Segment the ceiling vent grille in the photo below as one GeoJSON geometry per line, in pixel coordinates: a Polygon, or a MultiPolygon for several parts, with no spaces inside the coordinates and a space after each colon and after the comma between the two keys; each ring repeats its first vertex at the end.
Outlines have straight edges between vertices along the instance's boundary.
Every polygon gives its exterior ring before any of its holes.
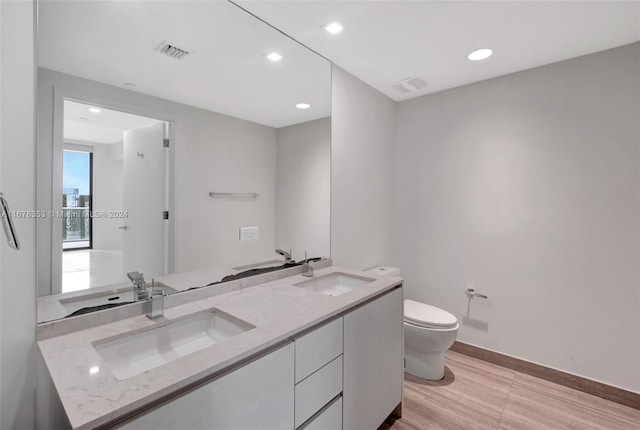
{"type": "Polygon", "coordinates": [[[418,78],[406,78],[391,85],[397,91],[401,93],[408,93],[426,88],[428,84],[424,79],[418,78]]]}
{"type": "Polygon", "coordinates": [[[190,54],[186,49],[179,48],[174,45],[170,44],[165,40],[158,46],[155,50],[162,54],[166,55],[169,57],[179,60],[183,59],[190,54]]]}

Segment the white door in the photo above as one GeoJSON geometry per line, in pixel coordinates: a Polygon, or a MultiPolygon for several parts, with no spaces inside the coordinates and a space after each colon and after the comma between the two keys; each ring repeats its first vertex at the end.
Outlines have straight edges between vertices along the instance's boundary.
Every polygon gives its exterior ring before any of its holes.
{"type": "Polygon", "coordinates": [[[166,203],[166,160],[168,150],[162,145],[165,135],[165,123],[124,132],[123,143],[123,200],[126,217],[122,219],[123,239],[123,259],[125,272],[137,271],[144,274],[148,282],[151,277],[167,274],[165,259],[167,251],[167,235],[165,225],[169,222],[163,219],[163,211],[167,210],[166,203]]]}

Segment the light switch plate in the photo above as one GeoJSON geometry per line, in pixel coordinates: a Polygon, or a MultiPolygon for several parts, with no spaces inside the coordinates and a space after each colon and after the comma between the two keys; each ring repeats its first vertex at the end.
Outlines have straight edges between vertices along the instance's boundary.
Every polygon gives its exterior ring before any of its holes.
{"type": "Polygon", "coordinates": [[[239,230],[239,240],[257,240],[258,238],[258,228],[259,227],[256,226],[252,227],[241,227],[239,230]]]}

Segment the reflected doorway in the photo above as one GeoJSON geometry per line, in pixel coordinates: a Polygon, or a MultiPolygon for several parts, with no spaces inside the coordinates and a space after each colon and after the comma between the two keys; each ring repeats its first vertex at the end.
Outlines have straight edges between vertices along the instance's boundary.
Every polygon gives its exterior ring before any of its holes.
{"type": "Polygon", "coordinates": [[[88,146],[86,150],[63,149],[63,193],[62,197],[63,219],[63,250],[92,249],[92,219],[90,215],[92,211],[92,186],[93,154],[88,146]]]}
{"type": "Polygon", "coordinates": [[[168,208],[168,154],[165,144],[170,125],[165,121],[64,99],[62,209],[62,293],[112,286],[128,282],[125,274],[129,271],[139,271],[147,277],[167,274],[168,230],[163,214],[168,208]]]}

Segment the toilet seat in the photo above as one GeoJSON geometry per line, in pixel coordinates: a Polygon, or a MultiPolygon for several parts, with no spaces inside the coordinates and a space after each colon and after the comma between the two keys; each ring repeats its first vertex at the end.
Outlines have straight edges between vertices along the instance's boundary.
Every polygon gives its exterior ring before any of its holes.
{"type": "Polygon", "coordinates": [[[456,317],[450,313],[439,308],[412,300],[406,299],[404,302],[404,321],[413,325],[425,328],[441,329],[456,328],[458,322],[456,317]]]}

